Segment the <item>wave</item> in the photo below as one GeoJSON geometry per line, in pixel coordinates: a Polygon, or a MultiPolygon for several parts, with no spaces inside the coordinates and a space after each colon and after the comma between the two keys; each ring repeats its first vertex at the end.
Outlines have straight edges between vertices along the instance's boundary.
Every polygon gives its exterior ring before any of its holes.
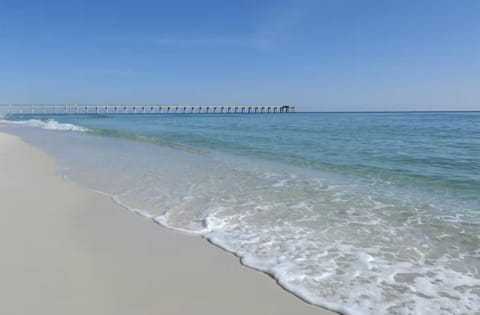
{"type": "MultiPolygon", "coordinates": [[[[475,292],[480,283],[473,273],[457,271],[448,267],[449,255],[438,257],[438,263],[430,264],[422,261],[425,253],[417,252],[422,258],[418,262],[396,261],[398,262],[384,260],[381,248],[356,248],[341,241],[334,242],[321,253],[317,253],[317,262],[308,261],[308,253],[315,250],[308,245],[313,243],[314,239],[303,238],[313,231],[290,229],[284,230],[282,234],[283,243],[281,252],[273,252],[266,256],[259,253],[263,250],[275,246],[275,235],[264,229],[266,237],[263,241],[261,235],[245,228],[239,235],[231,234],[233,226],[214,211],[201,217],[201,225],[197,228],[183,228],[169,221],[169,217],[172,213],[168,211],[161,215],[155,215],[149,211],[131,206],[118,195],[113,195],[91,189],[111,198],[115,203],[132,212],[149,219],[167,229],[195,236],[201,236],[216,246],[235,255],[240,260],[241,264],[270,276],[283,288],[307,303],[320,306],[345,315],[377,313],[382,314],[422,314],[433,310],[438,314],[467,314],[476,308],[475,304],[478,299],[475,292]],[[354,259],[347,271],[341,286],[335,289],[339,292],[317,290],[311,284],[319,285],[329,283],[328,278],[334,278],[337,272],[343,273],[337,263],[351,255],[354,259]],[[301,265],[293,257],[317,268],[315,272],[310,273],[300,269],[301,265]],[[385,291],[395,287],[400,288],[405,292],[399,296],[384,296],[385,291]],[[252,252],[251,243],[252,238],[260,241],[255,245],[264,249],[252,252]],[[338,257],[327,259],[331,252],[337,253],[338,257]],[[410,277],[407,281],[401,277],[410,277]],[[453,300],[443,296],[453,297],[453,300]]],[[[479,252],[467,254],[479,256],[479,252]]]]}
{"type": "Polygon", "coordinates": [[[54,119],[50,119],[46,121],[35,119],[31,119],[29,120],[19,121],[5,120],[4,122],[17,125],[21,125],[41,128],[47,130],[69,131],[82,132],[86,132],[89,130],[83,127],[72,124],[66,123],[60,123],[54,119]]]}
{"type": "Polygon", "coordinates": [[[121,138],[136,141],[164,146],[192,153],[205,155],[209,152],[201,149],[173,142],[157,137],[146,136],[127,131],[107,129],[97,128],[87,128],[73,124],[67,123],[61,123],[53,119],[49,119],[46,121],[38,119],[20,120],[9,120],[7,116],[6,119],[2,119],[1,121],[6,123],[31,127],[41,128],[46,130],[63,131],[86,132],[94,135],[121,138]]]}

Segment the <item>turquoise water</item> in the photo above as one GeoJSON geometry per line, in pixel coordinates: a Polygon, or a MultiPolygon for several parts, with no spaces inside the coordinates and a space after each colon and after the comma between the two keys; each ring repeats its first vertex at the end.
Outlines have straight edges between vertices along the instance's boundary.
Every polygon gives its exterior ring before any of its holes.
{"type": "Polygon", "coordinates": [[[281,285],[309,302],[352,314],[480,314],[480,113],[314,113],[247,115],[181,115],[61,116],[10,116],[12,131],[55,155],[61,162],[65,176],[111,195],[114,200],[168,227],[204,236],[214,243],[238,255],[244,264],[271,274],[281,285]]]}

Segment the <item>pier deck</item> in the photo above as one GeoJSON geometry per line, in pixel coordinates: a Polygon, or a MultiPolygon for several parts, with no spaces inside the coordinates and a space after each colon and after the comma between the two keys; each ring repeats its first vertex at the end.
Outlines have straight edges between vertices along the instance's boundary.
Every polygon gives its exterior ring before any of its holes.
{"type": "Polygon", "coordinates": [[[279,106],[208,106],[164,105],[91,105],[69,104],[60,105],[58,104],[5,104],[0,106],[0,114],[12,114],[35,115],[50,114],[70,115],[101,114],[194,114],[234,113],[241,114],[254,114],[277,113],[290,113],[295,112],[295,107],[287,105],[279,106]]]}

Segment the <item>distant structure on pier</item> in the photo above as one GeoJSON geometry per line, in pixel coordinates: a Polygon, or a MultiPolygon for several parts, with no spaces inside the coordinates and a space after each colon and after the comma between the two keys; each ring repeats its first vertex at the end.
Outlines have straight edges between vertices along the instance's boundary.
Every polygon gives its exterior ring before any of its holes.
{"type": "Polygon", "coordinates": [[[285,113],[291,113],[295,112],[295,107],[290,105],[274,106],[197,106],[161,105],[91,105],[69,104],[60,105],[56,104],[6,104],[0,106],[0,113],[9,114],[21,114],[25,115],[30,114],[34,115],[51,114],[69,115],[82,114],[176,114],[174,113],[182,114],[231,114],[252,114],[285,113]]]}

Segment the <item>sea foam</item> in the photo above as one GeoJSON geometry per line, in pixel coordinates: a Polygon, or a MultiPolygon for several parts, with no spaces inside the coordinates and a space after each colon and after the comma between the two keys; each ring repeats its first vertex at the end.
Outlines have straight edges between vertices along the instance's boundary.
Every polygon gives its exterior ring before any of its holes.
{"type": "Polygon", "coordinates": [[[29,120],[17,121],[9,120],[5,120],[4,122],[12,124],[28,126],[41,128],[47,130],[70,131],[81,132],[85,132],[89,130],[83,127],[72,124],[66,123],[61,123],[53,119],[49,119],[46,121],[35,119],[31,119],[29,120]]]}

